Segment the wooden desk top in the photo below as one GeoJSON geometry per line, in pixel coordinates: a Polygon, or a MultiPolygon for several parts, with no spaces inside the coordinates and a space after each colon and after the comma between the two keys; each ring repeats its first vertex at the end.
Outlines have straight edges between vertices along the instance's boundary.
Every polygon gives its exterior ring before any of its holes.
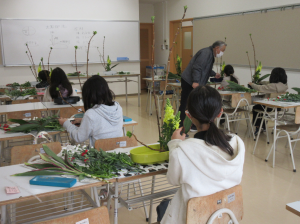
{"type": "Polygon", "coordinates": [[[276,101],[260,100],[258,101],[254,101],[253,104],[258,104],[263,105],[268,107],[277,108],[285,109],[294,108],[300,106],[300,102],[288,102],[276,101]]]}
{"type": "Polygon", "coordinates": [[[298,216],[300,216],[300,201],[295,201],[297,202],[293,202],[286,205],[286,209],[291,212],[297,215],[298,216]]]}
{"type": "Polygon", "coordinates": [[[30,103],[18,104],[4,105],[0,105],[0,115],[9,113],[13,112],[24,111],[44,111],[48,109],[40,102],[35,102],[37,103],[30,103]]]}
{"type": "MultiPolygon", "coordinates": [[[[154,79],[155,83],[156,82],[166,81],[166,79],[158,78],[160,79],[154,79]]],[[[143,80],[148,81],[152,81],[152,78],[143,78],[143,80]]],[[[177,79],[169,79],[168,80],[168,81],[172,81],[173,80],[173,81],[177,79]]],[[[168,82],[168,84],[169,84],[169,83],[168,82]]]]}

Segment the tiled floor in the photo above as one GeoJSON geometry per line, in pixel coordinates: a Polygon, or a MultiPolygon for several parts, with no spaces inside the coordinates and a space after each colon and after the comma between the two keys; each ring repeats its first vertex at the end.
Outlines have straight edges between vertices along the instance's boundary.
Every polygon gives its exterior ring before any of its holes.
{"type": "MultiPolygon", "coordinates": [[[[265,140],[267,136],[263,133],[254,156],[252,153],[253,147],[255,142],[247,137],[245,137],[246,125],[240,125],[239,135],[244,141],[246,147],[246,151],[243,180],[242,179],[244,206],[244,217],[241,223],[246,224],[250,224],[257,223],[262,224],[266,223],[279,224],[300,223],[300,217],[296,216],[285,209],[286,203],[292,202],[300,200],[300,144],[296,147],[294,155],[295,157],[296,169],[298,166],[298,172],[292,172],[292,165],[289,152],[285,145],[286,141],[282,138],[279,142],[276,154],[276,165],[273,169],[271,157],[268,163],[264,161],[270,147],[265,140]]],[[[141,100],[141,107],[137,107],[137,96],[130,96],[127,103],[124,97],[117,97],[117,101],[122,105],[124,115],[132,118],[140,124],[135,127],[135,133],[139,139],[145,143],[150,143],[157,142],[158,138],[158,132],[156,123],[156,119],[154,115],[150,116],[145,112],[147,99],[144,93],[141,100]]],[[[146,223],[143,209],[139,209],[131,211],[121,208],[119,214],[119,224],[137,224],[146,223]]],[[[113,208],[110,212],[111,223],[113,223],[113,208]]],[[[155,222],[156,214],[153,214],[152,222],[155,222]]]]}

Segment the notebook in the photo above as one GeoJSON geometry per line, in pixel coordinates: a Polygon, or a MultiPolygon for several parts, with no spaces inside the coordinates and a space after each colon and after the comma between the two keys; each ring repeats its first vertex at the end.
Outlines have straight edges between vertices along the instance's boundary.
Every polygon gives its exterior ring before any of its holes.
{"type": "Polygon", "coordinates": [[[51,176],[37,176],[30,180],[30,184],[33,185],[53,186],[58,187],[65,187],[69,188],[76,184],[77,180],[74,178],[57,177],[51,176]]]}

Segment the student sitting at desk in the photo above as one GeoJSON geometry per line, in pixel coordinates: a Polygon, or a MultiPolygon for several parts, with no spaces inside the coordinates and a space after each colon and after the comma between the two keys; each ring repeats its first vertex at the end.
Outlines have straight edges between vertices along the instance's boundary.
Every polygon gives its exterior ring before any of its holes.
{"type": "Polygon", "coordinates": [[[48,79],[50,72],[47,70],[43,70],[38,73],[38,77],[40,78],[41,82],[36,85],[36,88],[45,88],[49,86],[48,79]]]}
{"type": "Polygon", "coordinates": [[[77,142],[83,142],[89,139],[90,141],[90,146],[94,146],[96,140],[101,139],[122,137],[123,135],[122,126],[123,128],[123,116],[122,109],[118,102],[114,101],[114,93],[110,90],[106,81],[102,76],[94,75],[85,82],[82,89],[82,98],[84,105],[85,113],[83,119],[77,119],[72,123],[81,123],[79,128],[71,123],[68,119],[64,118],[59,119],[60,124],[68,131],[73,139],[77,142]]]}
{"type": "MultiPolygon", "coordinates": [[[[262,93],[270,94],[271,93],[281,93],[285,92],[288,88],[287,81],[287,76],[285,71],[283,68],[277,67],[272,70],[269,80],[269,84],[262,85],[258,85],[250,82],[249,85],[254,89],[262,93]]],[[[253,124],[258,114],[259,113],[254,110],[264,110],[265,108],[264,106],[260,105],[255,105],[253,108],[253,124]]],[[[255,124],[256,128],[255,135],[257,135],[259,131],[259,128],[261,123],[261,119],[257,119],[257,121],[255,124]]],[[[262,129],[265,130],[265,123],[262,124],[262,129]]],[[[272,111],[272,107],[267,109],[268,112],[272,111]]],[[[280,109],[279,107],[278,112],[280,109]]]]}
{"type": "Polygon", "coordinates": [[[199,86],[191,91],[187,101],[187,109],[186,114],[197,128],[197,132],[193,138],[185,139],[185,134],[180,135],[181,128],[176,130],[172,136],[172,140],[168,143],[169,151],[169,166],[167,174],[168,182],[173,185],[180,186],[174,197],[170,202],[164,215],[160,208],[161,204],[157,207],[158,215],[158,223],[163,215],[161,224],[182,224],[186,223],[186,219],[187,203],[191,198],[209,195],[235,186],[241,183],[245,152],[245,147],[241,138],[233,134],[226,134],[215,125],[214,120],[222,115],[222,100],[220,95],[217,90],[209,86],[199,86]]]}
{"type": "Polygon", "coordinates": [[[76,96],[77,94],[73,89],[71,84],[68,79],[65,73],[61,68],[57,67],[52,71],[51,78],[51,82],[50,86],[46,89],[45,94],[43,100],[45,102],[52,102],[54,98],[56,98],[60,97],[60,95],[57,90],[57,86],[58,87],[61,93],[64,98],[70,96],[76,96]]]}

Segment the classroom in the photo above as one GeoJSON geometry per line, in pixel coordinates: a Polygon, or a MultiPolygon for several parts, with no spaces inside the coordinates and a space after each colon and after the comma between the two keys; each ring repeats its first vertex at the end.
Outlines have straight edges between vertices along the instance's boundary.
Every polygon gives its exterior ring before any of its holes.
{"type": "Polygon", "coordinates": [[[300,103],[299,64],[300,1],[294,0],[242,0],[211,1],[207,0],[63,0],[25,1],[0,0],[0,224],[143,224],[205,224],[300,223],[300,178],[299,174],[300,156],[300,103]]]}

